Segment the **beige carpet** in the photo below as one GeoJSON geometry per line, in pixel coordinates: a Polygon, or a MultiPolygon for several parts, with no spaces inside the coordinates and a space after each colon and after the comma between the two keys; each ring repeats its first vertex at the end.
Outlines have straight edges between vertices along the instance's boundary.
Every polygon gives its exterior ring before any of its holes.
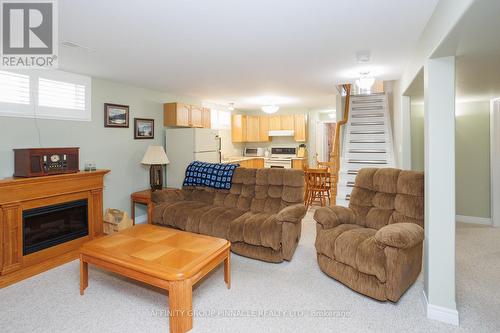
{"type": "MultiPolygon", "coordinates": [[[[465,225],[459,225],[457,232],[457,254],[458,302],[461,324],[459,328],[426,319],[422,302],[422,278],[395,304],[377,302],[354,292],[322,273],[316,263],[314,247],[315,230],[311,212],[306,219],[300,244],[292,261],[280,264],[270,264],[233,255],[232,280],[232,289],[227,291],[223,279],[223,273],[220,268],[199,284],[193,293],[195,314],[193,332],[446,332],[500,332],[500,229],[465,225]]],[[[79,296],[79,267],[76,261],[0,290],[0,332],[168,332],[167,297],[163,291],[90,267],[89,286],[84,297],[79,296]]]]}

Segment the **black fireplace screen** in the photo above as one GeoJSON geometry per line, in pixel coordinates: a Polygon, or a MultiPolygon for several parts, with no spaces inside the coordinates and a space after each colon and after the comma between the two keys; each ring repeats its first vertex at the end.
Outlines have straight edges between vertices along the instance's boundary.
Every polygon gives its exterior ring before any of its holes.
{"type": "Polygon", "coordinates": [[[23,256],[32,253],[72,240],[88,235],[88,205],[87,200],[80,200],[61,204],[47,206],[23,211],[23,256]]]}

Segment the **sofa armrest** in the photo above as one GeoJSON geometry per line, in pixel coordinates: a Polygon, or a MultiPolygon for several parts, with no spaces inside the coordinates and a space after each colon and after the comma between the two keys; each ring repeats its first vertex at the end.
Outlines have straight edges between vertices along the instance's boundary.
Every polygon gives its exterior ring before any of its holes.
{"type": "Polygon", "coordinates": [[[180,189],[165,189],[161,190],[152,192],[151,199],[154,204],[158,204],[163,202],[184,200],[185,194],[184,196],[184,191],[180,189]]]}
{"type": "Polygon", "coordinates": [[[304,204],[296,204],[287,207],[278,212],[277,219],[282,222],[299,223],[300,223],[306,213],[306,209],[304,204]]]}
{"type": "Polygon", "coordinates": [[[393,223],[395,224],[390,224],[379,229],[375,235],[375,239],[378,244],[384,246],[388,246],[401,249],[411,248],[418,244],[424,240],[424,229],[418,225],[413,223],[393,223]]]}
{"type": "Polygon", "coordinates": [[[355,224],[355,214],[350,208],[341,206],[334,206],[332,207],[322,207],[316,210],[314,214],[314,220],[324,229],[328,229],[333,228],[341,224],[355,224]]]}

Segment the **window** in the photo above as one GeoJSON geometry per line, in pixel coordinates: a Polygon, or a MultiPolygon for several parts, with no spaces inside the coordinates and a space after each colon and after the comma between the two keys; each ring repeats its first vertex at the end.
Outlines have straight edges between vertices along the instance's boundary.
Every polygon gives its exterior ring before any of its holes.
{"type": "Polygon", "coordinates": [[[0,102],[5,103],[26,105],[30,104],[30,80],[28,75],[24,75],[18,74],[2,71],[0,71],[0,102]]]}
{"type": "Polygon", "coordinates": [[[72,120],[87,121],[91,120],[90,100],[91,88],[91,79],[90,77],[59,71],[39,70],[37,71],[33,70],[25,74],[4,71],[0,71],[0,116],[25,117],[52,119],[72,120]]]}
{"type": "Polygon", "coordinates": [[[211,127],[214,129],[229,129],[231,124],[231,115],[229,111],[222,110],[218,110],[213,108],[211,110],[211,127]]]}

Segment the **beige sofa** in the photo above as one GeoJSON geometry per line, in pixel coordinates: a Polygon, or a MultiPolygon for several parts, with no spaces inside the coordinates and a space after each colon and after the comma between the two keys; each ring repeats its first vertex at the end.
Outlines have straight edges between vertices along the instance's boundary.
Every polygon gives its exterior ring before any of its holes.
{"type": "Polygon", "coordinates": [[[325,273],[360,293],[382,301],[388,300],[396,302],[401,296],[416,280],[421,270],[422,262],[422,250],[424,235],[424,173],[394,169],[370,169],[360,169],[355,181],[355,185],[350,198],[349,208],[340,206],[319,208],[315,213],[314,218],[317,222],[317,236],[315,244],[319,266],[325,273]]]}
{"type": "Polygon", "coordinates": [[[179,190],[165,190],[154,192],[151,198],[154,204],[153,215],[153,223],[196,233],[204,234],[227,239],[232,242],[231,249],[235,253],[252,258],[270,262],[281,262],[285,260],[291,260],[301,235],[301,222],[306,212],[303,202],[304,188],[304,175],[302,170],[278,169],[248,169],[239,167],[235,171],[232,181],[232,186],[230,190],[216,190],[208,187],[186,188],[179,190]]]}

